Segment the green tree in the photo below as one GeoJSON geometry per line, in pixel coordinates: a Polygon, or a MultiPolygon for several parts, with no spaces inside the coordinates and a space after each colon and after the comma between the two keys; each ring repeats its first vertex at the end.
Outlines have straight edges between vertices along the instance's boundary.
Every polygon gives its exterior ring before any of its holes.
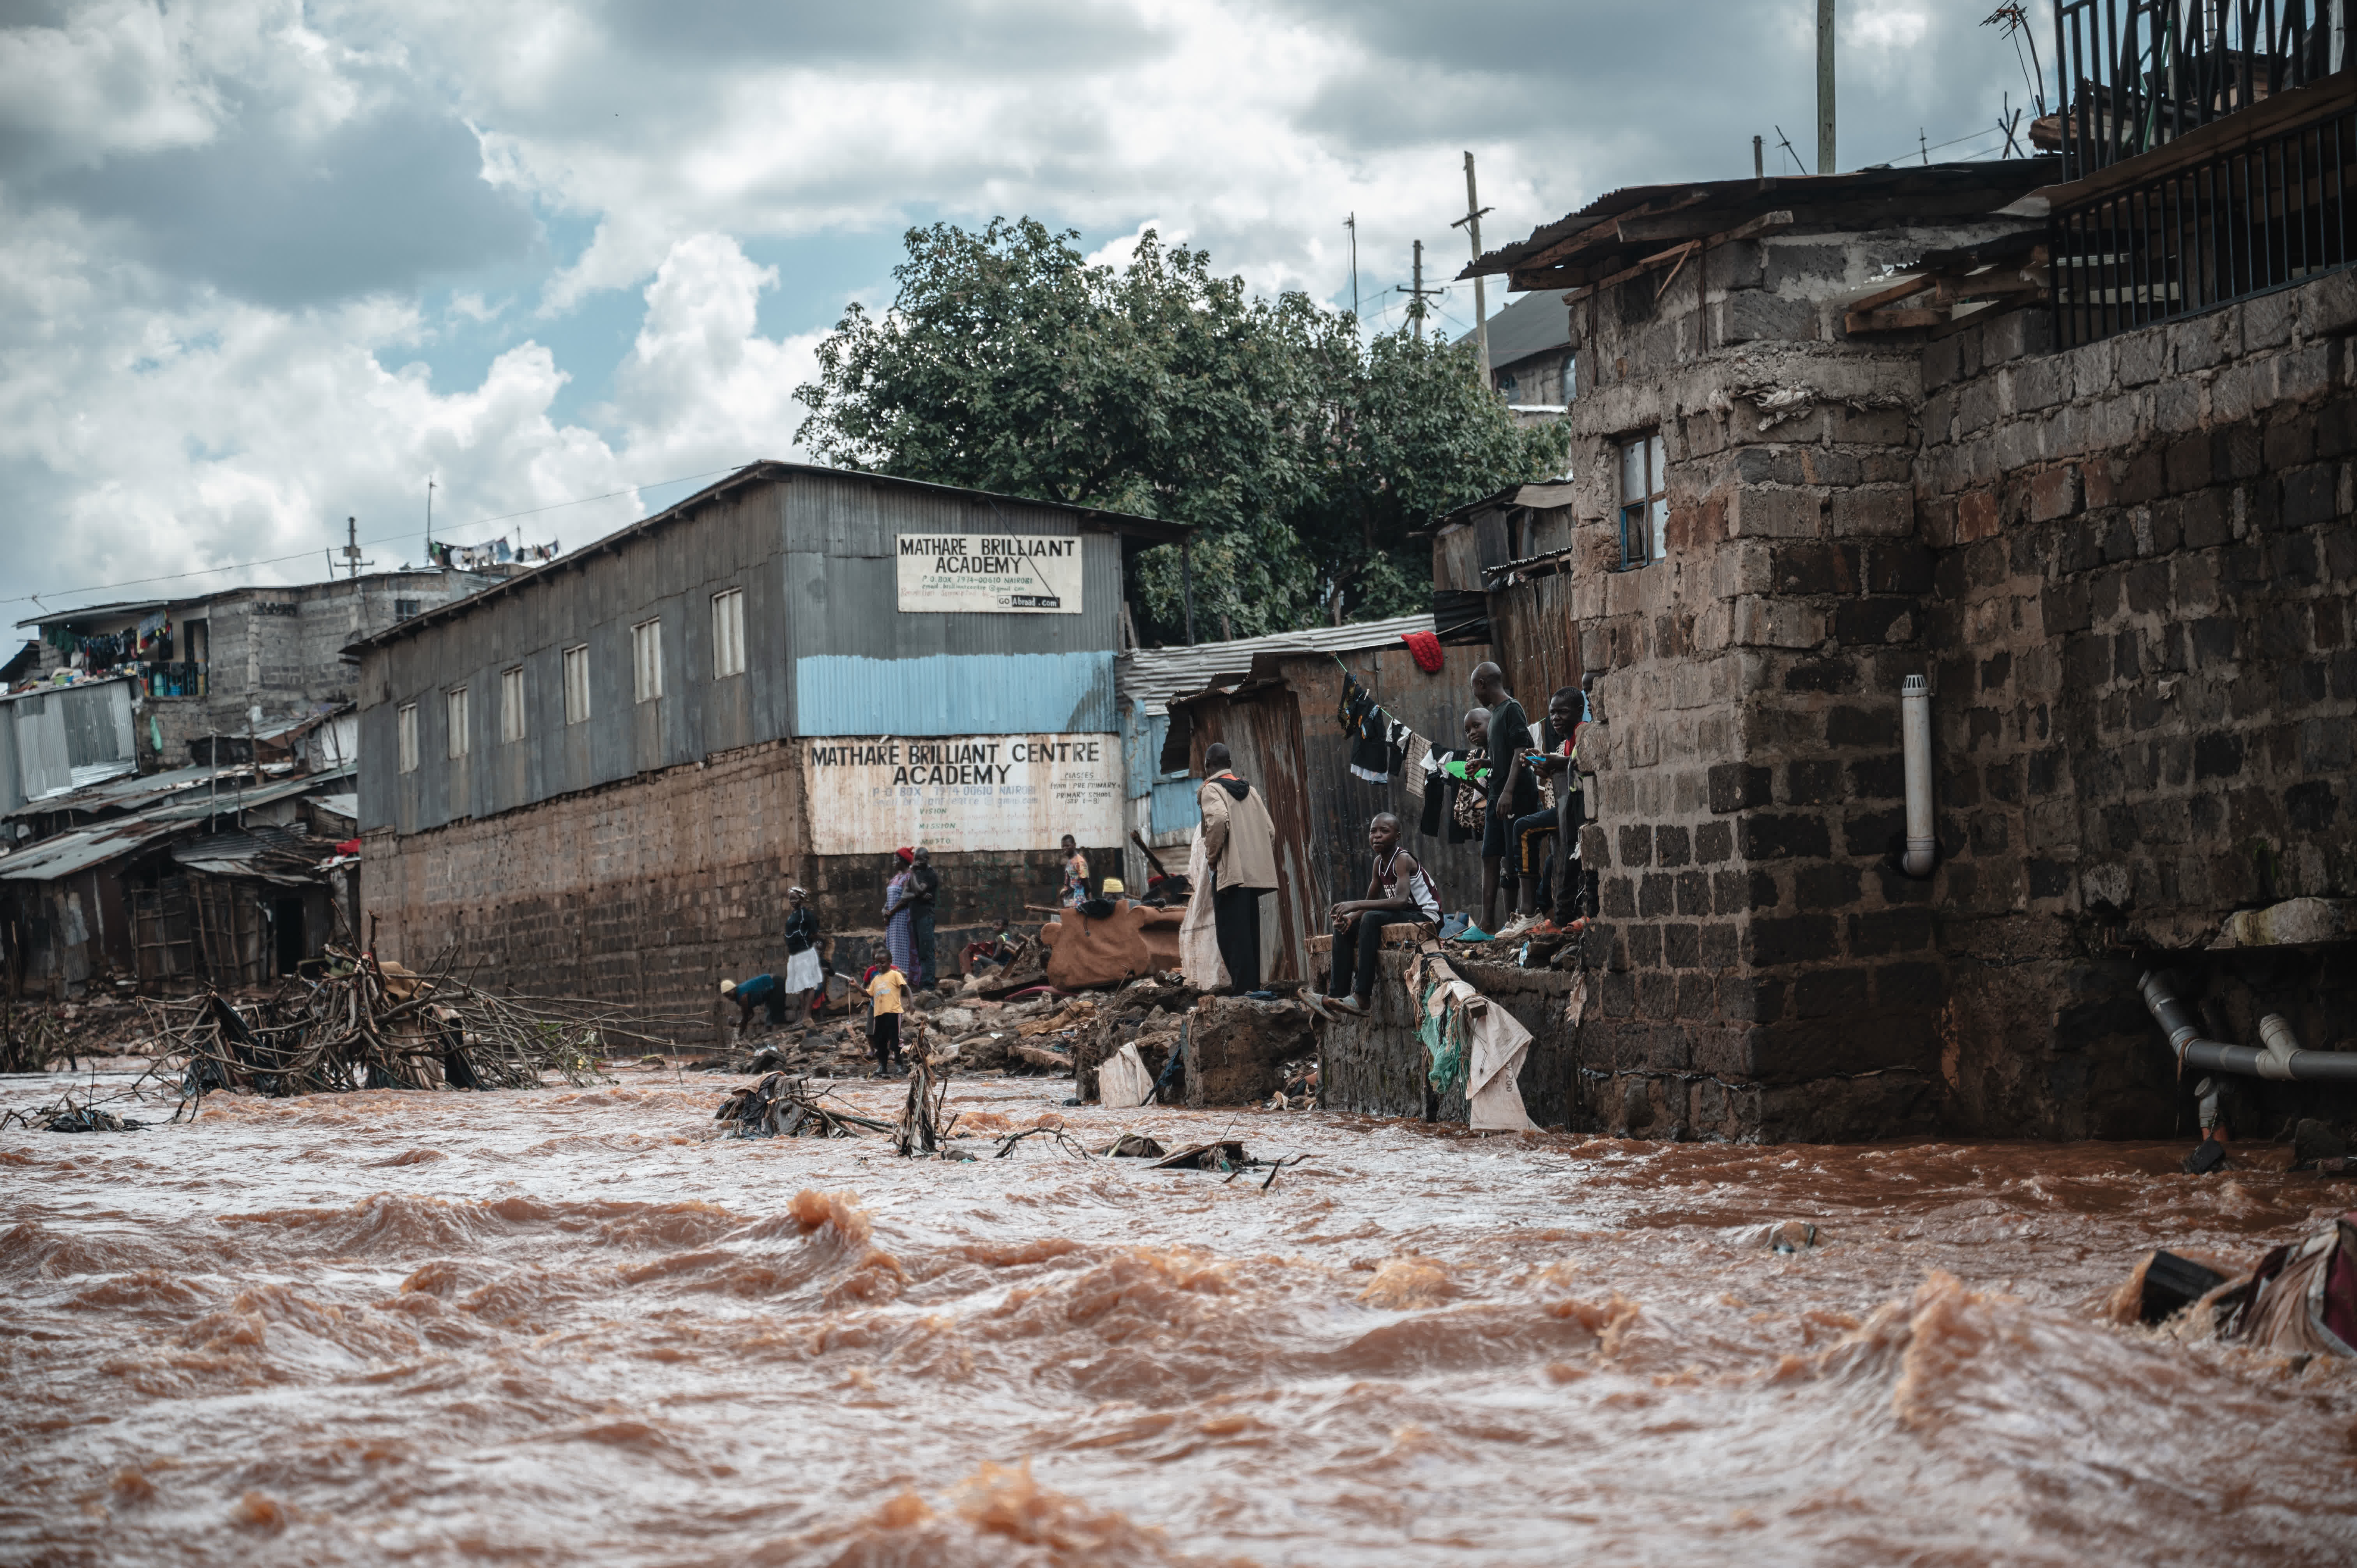
{"type": "MultiPolygon", "coordinates": [[[[1405,536],[1442,511],[1511,482],[1557,471],[1564,446],[1557,432],[1517,429],[1499,401],[1480,390],[1466,354],[1401,332],[1361,344],[1355,322],[1297,295],[1255,300],[1237,278],[1213,275],[1206,252],[1164,247],[1149,231],[1124,269],[1089,265],[1068,232],[996,219],[978,234],[945,223],[909,231],[893,307],[878,316],[854,304],[818,350],[818,380],[797,390],[811,413],[800,435],[817,455],[837,465],[1189,523],[1199,636],[1248,636],[1338,618],[1405,613],[1426,599],[1429,561],[1405,536]]],[[[1131,577],[1140,630],[1151,639],[1180,640],[1185,624],[1178,550],[1144,551],[1131,577]]]]}

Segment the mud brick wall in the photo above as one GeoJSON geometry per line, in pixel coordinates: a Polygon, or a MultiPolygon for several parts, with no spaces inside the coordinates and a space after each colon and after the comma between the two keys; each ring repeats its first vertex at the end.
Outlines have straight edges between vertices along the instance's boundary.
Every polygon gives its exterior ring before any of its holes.
{"type": "Polygon", "coordinates": [[[1958,1128],[2068,1136],[2161,1134],[2191,1122],[2171,1062],[2134,990],[2143,965],[2172,959],[2217,1011],[2221,1037],[2254,1042],[2260,1007],[2285,1012],[2309,1047],[2357,1042],[2346,993],[2320,985],[2319,954],[2224,961],[2199,956],[2229,912],[2294,897],[2357,894],[2357,408],[2348,334],[2357,329],[2357,278],[2348,274],[2060,354],[2022,353],[2015,318],[1927,346],[1918,493],[1936,565],[1930,636],[1943,864],[1925,891],[1951,997],[1944,1072],[1958,1128]]]}
{"type": "MultiPolygon", "coordinates": [[[[799,853],[805,837],[801,777],[791,745],[769,744],[498,815],[405,836],[371,832],[363,845],[363,908],[378,923],[378,952],[416,966],[453,950],[487,983],[538,993],[592,994],[693,1016],[713,1012],[717,979],[782,968],[786,888],[798,883],[811,889],[835,969],[854,974],[883,953],[880,911],[885,857],[813,857],[799,853]]],[[[1003,910],[1028,933],[1041,918],[1021,916],[1022,902],[1052,903],[1061,856],[1051,853],[936,855],[944,890],[937,919],[937,968],[953,975],[958,947],[993,931],[1003,910]]]]}
{"type": "Polygon", "coordinates": [[[800,776],[788,747],[771,744],[517,811],[410,835],[369,833],[363,846],[363,906],[377,926],[377,952],[417,967],[450,952],[483,983],[534,993],[580,994],[687,1017],[717,1016],[716,982],[781,964],[784,897],[803,832],[800,776]]]}

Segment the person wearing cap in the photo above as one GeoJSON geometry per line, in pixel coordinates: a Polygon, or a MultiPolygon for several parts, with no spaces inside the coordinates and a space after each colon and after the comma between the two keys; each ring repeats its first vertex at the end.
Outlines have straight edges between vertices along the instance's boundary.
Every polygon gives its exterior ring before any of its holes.
{"type": "Polygon", "coordinates": [[[936,983],[935,925],[938,897],[942,883],[940,873],[932,866],[928,848],[920,845],[913,848],[913,863],[909,871],[911,892],[910,897],[915,985],[928,989],[936,983]]]}
{"type": "Polygon", "coordinates": [[[774,1026],[783,1025],[786,1018],[784,990],[775,975],[764,972],[740,983],[724,978],[718,984],[721,995],[737,1003],[740,1010],[737,1031],[741,1036],[749,1028],[756,1006],[766,1008],[769,1024],[774,1026]]]}
{"type": "Polygon", "coordinates": [[[905,976],[915,973],[913,888],[910,875],[916,853],[911,847],[901,847],[894,852],[894,859],[885,897],[886,942],[892,964],[905,976]]]}
{"type": "Polygon", "coordinates": [[[789,909],[784,927],[784,943],[789,961],[781,987],[788,996],[786,1005],[789,1016],[798,1023],[805,1016],[811,995],[824,985],[824,967],[818,949],[819,929],[816,914],[809,908],[807,891],[799,886],[788,888],[789,909]]]}

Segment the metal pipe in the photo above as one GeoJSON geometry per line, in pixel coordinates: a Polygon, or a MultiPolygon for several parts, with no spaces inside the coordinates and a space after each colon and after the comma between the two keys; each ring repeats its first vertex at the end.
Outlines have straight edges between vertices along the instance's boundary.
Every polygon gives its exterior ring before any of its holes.
{"type": "Polygon", "coordinates": [[[2143,975],[2139,987],[2149,1012],[2169,1035],[2169,1043],[2182,1065],[2212,1072],[2226,1072],[2282,1081],[2357,1083],[2357,1052],[2300,1050],[2287,1023],[2274,1014],[2262,1020],[2261,1032],[2268,1043],[2266,1047],[2232,1045],[2203,1038],[2190,1008],[2177,997],[2158,971],[2143,975]]]}
{"type": "Polygon", "coordinates": [[[1931,782],[1931,743],[1928,682],[1922,675],[1909,675],[1902,682],[1902,750],[1904,769],[1906,846],[1900,867],[1908,876],[1919,878],[1929,877],[1936,861],[1937,842],[1933,823],[1931,782]]]}

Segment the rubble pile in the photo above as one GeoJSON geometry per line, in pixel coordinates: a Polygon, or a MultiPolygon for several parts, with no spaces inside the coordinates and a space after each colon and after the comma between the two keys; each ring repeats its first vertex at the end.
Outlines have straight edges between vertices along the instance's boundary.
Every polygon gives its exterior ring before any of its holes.
{"type": "Polygon", "coordinates": [[[1159,1077],[1179,1043],[1183,1017],[1199,999],[1199,993],[1174,972],[1129,982],[1099,1007],[1094,1026],[1082,1033],[1075,1042],[1074,1065],[1078,1097],[1092,1101],[1101,1098],[1097,1069],[1126,1043],[1135,1043],[1140,1062],[1149,1075],[1159,1077]]]}
{"type": "Polygon", "coordinates": [[[156,1053],[148,1076],[177,1079],[184,1099],[216,1090],[244,1090],[270,1096],[368,1089],[469,1090],[536,1088],[549,1072],[578,1086],[599,1079],[598,1061],[610,1048],[672,1048],[667,1023],[577,999],[500,996],[468,983],[443,965],[425,974],[330,947],[325,975],[290,977],[261,1001],[240,1004],[216,990],[185,1002],[150,1003],[156,1053]]]}
{"type": "Polygon", "coordinates": [[[757,1083],[730,1092],[715,1114],[715,1120],[729,1124],[724,1135],[731,1138],[809,1137],[848,1137],[857,1135],[856,1128],[886,1133],[893,1130],[888,1124],[856,1114],[843,1107],[823,1103],[831,1090],[813,1090],[809,1079],[771,1071],[757,1083]]]}

